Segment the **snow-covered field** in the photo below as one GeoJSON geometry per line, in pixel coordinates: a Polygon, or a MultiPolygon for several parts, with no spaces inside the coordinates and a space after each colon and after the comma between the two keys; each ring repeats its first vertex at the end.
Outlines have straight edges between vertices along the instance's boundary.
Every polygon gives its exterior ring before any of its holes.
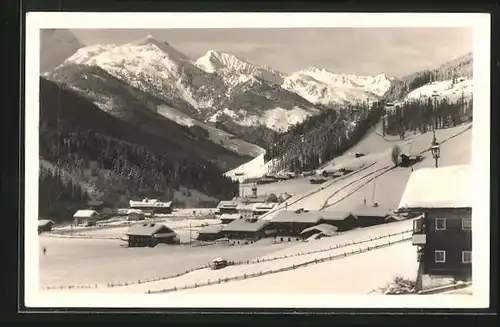
{"type": "Polygon", "coordinates": [[[414,246],[408,241],[386,247],[328,262],[316,264],[302,268],[239,281],[217,284],[183,291],[181,292],[202,293],[305,293],[366,294],[374,292],[390,283],[394,277],[399,276],[415,280],[418,268],[414,246]]]}
{"type": "Polygon", "coordinates": [[[45,257],[40,250],[39,259],[40,268],[39,275],[40,286],[81,285],[105,285],[109,282],[122,282],[142,280],[157,277],[168,276],[205,265],[215,258],[221,256],[229,260],[250,260],[287,247],[290,244],[269,244],[265,242],[244,246],[211,245],[207,246],[191,247],[187,245],[176,246],[160,245],[154,248],[133,248],[121,247],[122,241],[102,239],[96,240],[92,239],[60,238],[46,237],[42,235],[40,239],[40,249],[45,246],[47,250],[45,257]]]}

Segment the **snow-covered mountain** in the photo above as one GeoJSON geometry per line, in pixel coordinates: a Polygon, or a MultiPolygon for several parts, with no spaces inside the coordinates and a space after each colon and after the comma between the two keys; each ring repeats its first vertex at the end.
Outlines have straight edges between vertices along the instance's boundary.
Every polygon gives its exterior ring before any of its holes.
{"type": "Polygon", "coordinates": [[[40,32],[40,73],[48,72],[52,70],[73,54],[80,48],[84,46],[70,30],[64,29],[42,29],[40,32]]]}
{"type": "Polygon", "coordinates": [[[244,60],[234,55],[222,52],[211,50],[209,50],[206,54],[195,61],[196,65],[207,72],[211,73],[216,72],[231,79],[229,85],[234,84],[254,76],[272,83],[279,85],[283,83],[285,75],[282,73],[271,68],[271,67],[255,65],[244,60]]]}
{"type": "Polygon", "coordinates": [[[358,76],[350,74],[335,74],[325,69],[314,67],[293,73],[286,77],[283,84],[284,88],[298,94],[313,103],[329,106],[337,104],[362,102],[379,100],[389,89],[391,85],[391,79],[384,74],[380,74],[376,76],[358,76]]]}
{"type": "Polygon", "coordinates": [[[190,115],[199,116],[202,109],[213,107],[219,98],[224,96],[226,89],[221,77],[216,74],[209,74],[193,64],[189,58],[165,42],[160,41],[149,35],[147,38],[131,43],[115,46],[111,45],[101,46],[94,46],[81,49],[73,56],[67,59],[61,66],[74,64],[99,67],[118,79],[140,90],[154,95],[161,99],[176,103],[185,102],[180,110],[190,115]]]}

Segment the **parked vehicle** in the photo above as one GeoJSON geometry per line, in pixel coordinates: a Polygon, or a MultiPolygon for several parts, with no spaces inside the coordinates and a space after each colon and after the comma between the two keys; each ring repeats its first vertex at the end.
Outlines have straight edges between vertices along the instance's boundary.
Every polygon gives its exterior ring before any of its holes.
{"type": "Polygon", "coordinates": [[[211,263],[211,269],[215,270],[220,269],[221,269],[227,266],[228,264],[227,260],[226,260],[222,258],[218,257],[218,258],[213,259],[211,263]]]}

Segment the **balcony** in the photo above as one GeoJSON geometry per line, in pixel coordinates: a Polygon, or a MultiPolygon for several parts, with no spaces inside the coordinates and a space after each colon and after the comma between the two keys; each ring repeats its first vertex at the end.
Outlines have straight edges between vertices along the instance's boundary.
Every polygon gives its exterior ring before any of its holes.
{"type": "Polygon", "coordinates": [[[412,245],[419,245],[419,246],[427,244],[426,243],[426,234],[413,234],[412,237],[412,245]]]}

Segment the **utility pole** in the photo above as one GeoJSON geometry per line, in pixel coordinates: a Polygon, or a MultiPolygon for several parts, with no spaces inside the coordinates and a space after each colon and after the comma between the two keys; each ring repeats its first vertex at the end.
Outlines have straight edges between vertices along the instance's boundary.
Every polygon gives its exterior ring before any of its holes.
{"type": "Polygon", "coordinates": [[[192,240],[191,235],[191,223],[189,223],[189,244],[191,245],[192,240]]]}
{"type": "Polygon", "coordinates": [[[375,198],[376,182],[376,178],[373,179],[373,184],[372,199],[372,204],[376,203],[375,202],[374,200],[375,198]]]}

